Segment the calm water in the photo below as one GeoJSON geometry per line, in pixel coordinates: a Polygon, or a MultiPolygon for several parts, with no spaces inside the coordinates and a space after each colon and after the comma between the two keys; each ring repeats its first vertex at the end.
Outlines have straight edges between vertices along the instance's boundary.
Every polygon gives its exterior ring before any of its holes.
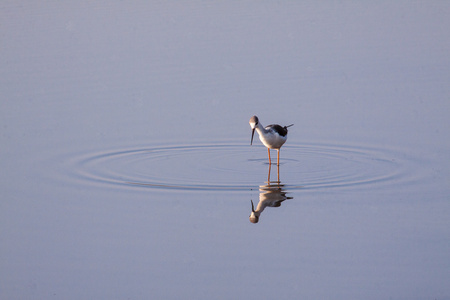
{"type": "Polygon", "coordinates": [[[348,2],[256,3],[208,3],[197,1],[178,3],[43,2],[36,4],[8,0],[0,5],[1,112],[0,299],[421,299],[450,299],[450,54],[450,5],[446,2],[378,2],[374,4],[348,2]],[[257,139],[251,147],[248,119],[256,113],[263,124],[291,124],[288,141],[281,151],[281,166],[268,165],[267,152],[257,139]],[[256,225],[249,221],[252,204],[261,214],[256,225]]]}

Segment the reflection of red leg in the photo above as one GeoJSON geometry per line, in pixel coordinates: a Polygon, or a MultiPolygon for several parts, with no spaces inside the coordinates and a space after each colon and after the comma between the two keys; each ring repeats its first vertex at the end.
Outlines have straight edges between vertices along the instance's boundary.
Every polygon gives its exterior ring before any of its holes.
{"type": "Polygon", "coordinates": [[[269,164],[271,164],[271,159],[270,152],[270,148],[268,148],[268,154],[269,160],[269,164]]]}
{"type": "Polygon", "coordinates": [[[277,179],[278,185],[280,182],[279,167],[279,165],[277,165],[277,166],[277,179]]]}

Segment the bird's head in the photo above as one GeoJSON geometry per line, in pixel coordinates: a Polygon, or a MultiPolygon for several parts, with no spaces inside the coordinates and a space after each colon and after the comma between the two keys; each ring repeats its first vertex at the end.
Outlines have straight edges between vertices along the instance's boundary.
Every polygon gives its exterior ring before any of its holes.
{"type": "Polygon", "coordinates": [[[252,130],[251,143],[252,146],[253,136],[254,138],[254,134],[257,124],[258,126],[259,121],[257,116],[252,116],[249,121],[250,126],[252,130]]]}

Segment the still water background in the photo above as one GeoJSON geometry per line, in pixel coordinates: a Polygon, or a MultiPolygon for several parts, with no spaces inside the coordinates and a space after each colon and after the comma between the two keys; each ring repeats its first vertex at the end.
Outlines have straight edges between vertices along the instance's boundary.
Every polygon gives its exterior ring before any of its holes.
{"type": "MultiPolygon", "coordinates": [[[[77,1],[72,3],[56,1],[3,1],[0,5],[0,126],[0,198],[0,299],[440,299],[450,299],[450,34],[450,5],[447,1],[307,2],[241,2],[77,1]],[[265,207],[258,224],[250,224],[251,200],[256,204],[266,196],[260,189],[268,180],[267,150],[256,140],[251,148],[248,119],[256,114],[264,125],[295,123],[281,152],[280,178],[283,200],[280,207],[265,207]]],[[[276,180],[276,166],[272,166],[271,180],[276,180]]]]}

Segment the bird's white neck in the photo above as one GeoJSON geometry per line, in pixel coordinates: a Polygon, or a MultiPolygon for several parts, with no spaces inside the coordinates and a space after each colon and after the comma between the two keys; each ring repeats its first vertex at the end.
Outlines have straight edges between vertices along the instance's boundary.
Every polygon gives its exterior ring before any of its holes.
{"type": "Polygon", "coordinates": [[[255,129],[260,135],[263,134],[267,133],[267,131],[264,127],[260,122],[258,122],[255,127],[255,129]]]}

